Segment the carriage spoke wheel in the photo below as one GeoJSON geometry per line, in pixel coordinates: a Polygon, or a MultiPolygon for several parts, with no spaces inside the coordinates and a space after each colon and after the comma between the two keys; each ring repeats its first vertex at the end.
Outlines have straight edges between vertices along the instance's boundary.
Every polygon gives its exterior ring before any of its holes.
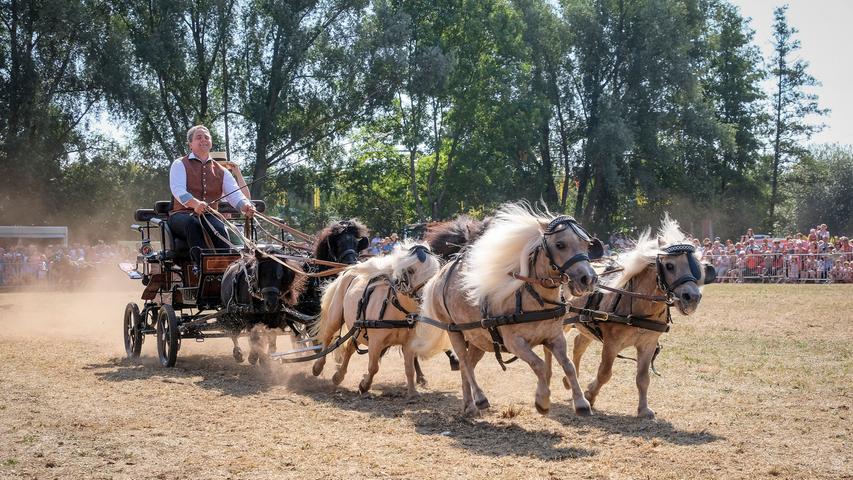
{"type": "Polygon", "coordinates": [[[123,328],[124,336],[124,345],[128,359],[134,359],[140,356],[143,340],[142,328],[143,328],[141,316],[138,307],[135,303],[132,302],[127,304],[124,314],[123,328]]]}
{"type": "Polygon", "coordinates": [[[172,367],[176,364],[177,354],[180,344],[180,333],[178,327],[176,314],[170,305],[165,304],[160,307],[158,315],[156,331],[158,356],[162,366],[167,367],[172,367]]]}

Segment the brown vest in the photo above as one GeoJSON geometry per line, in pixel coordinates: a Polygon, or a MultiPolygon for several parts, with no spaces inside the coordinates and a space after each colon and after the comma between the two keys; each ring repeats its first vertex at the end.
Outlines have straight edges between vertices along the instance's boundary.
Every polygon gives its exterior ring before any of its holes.
{"type": "MultiPolygon", "coordinates": [[[[204,163],[195,158],[190,159],[188,155],[181,158],[183,164],[186,172],[186,183],[187,191],[195,198],[210,203],[210,207],[214,209],[218,209],[218,202],[213,202],[222,196],[223,190],[224,169],[215,161],[211,159],[204,163]]],[[[185,211],[192,211],[194,210],[183,205],[173,196],[173,206],[170,214],[185,211]]]]}

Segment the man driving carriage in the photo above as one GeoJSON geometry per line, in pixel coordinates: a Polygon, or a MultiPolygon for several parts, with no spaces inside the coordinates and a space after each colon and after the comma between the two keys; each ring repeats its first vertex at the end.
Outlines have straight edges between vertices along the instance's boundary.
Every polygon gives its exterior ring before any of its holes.
{"type": "Polygon", "coordinates": [[[217,248],[229,248],[224,239],[228,238],[224,225],[207,210],[217,208],[219,199],[224,195],[229,204],[249,218],[254,214],[255,208],[251,201],[244,195],[232,174],[211,158],[212,139],[209,130],[204,125],[198,125],[188,129],[187,136],[190,153],[173,161],[170,171],[170,188],[173,198],[168,224],[174,235],[188,243],[192,260],[198,265],[200,254],[200,249],[212,247],[217,248]]]}

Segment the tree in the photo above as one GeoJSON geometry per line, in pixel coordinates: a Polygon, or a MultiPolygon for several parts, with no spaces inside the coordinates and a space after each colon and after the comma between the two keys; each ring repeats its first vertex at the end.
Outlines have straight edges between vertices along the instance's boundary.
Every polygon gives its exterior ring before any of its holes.
{"type": "Polygon", "coordinates": [[[767,229],[774,230],[778,221],[776,214],[776,208],[778,201],[778,180],[783,167],[794,157],[803,154],[801,142],[809,139],[813,134],[822,129],[822,125],[808,123],[806,117],[813,115],[823,115],[828,112],[818,106],[818,95],[806,92],[806,88],[820,85],[807,71],[808,62],[792,56],[800,47],[800,42],[793,37],[798,31],[788,25],[786,17],[787,5],[774,10],[774,51],[772,75],[775,80],[775,90],[773,94],[772,113],[772,138],[773,152],[771,172],[771,190],[767,222],[767,229]]]}
{"type": "Polygon", "coordinates": [[[853,146],[826,145],[808,152],[788,171],[784,172],[780,180],[780,204],[788,212],[786,227],[804,232],[818,224],[826,223],[837,236],[853,232],[853,191],[850,187],[853,183],[853,146]]]}
{"type": "MultiPolygon", "coordinates": [[[[254,179],[265,178],[272,168],[304,159],[314,146],[344,134],[359,120],[369,115],[381,93],[370,89],[371,60],[364,52],[359,31],[365,0],[310,0],[302,2],[287,2],[258,0],[250,2],[244,10],[238,50],[234,52],[235,75],[239,77],[236,89],[241,113],[254,144],[254,179]]],[[[263,197],[265,182],[259,181],[250,187],[253,197],[263,197]]]]}
{"type": "Polygon", "coordinates": [[[107,40],[91,61],[98,65],[99,81],[105,88],[112,112],[118,117],[129,122],[135,129],[134,147],[145,155],[167,161],[186,152],[186,130],[196,124],[210,124],[225,112],[219,93],[224,88],[223,79],[219,75],[222,57],[236,24],[233,19],[237,0],[181,0],[129,1],[109,0],[112,22],[107,22],[107,40]]]}
{"type": "Polygon", "coordinates": [[[56,210],[61,204],[56,187],[63,161],[88,148],[85,136],[80,129],[87,115],[98,101],[99,84],[93,82],[83,58],[91,44],[97,41],[93,20],[99,17],[98,9],[91,2],[68,2],[60,0],[20,1],[0,1],[0,118],[0,168],[4,176],[4,186],[0,195],[0,223],[15,222],[37,222],[45,218],[44,213],[56,210]]]}

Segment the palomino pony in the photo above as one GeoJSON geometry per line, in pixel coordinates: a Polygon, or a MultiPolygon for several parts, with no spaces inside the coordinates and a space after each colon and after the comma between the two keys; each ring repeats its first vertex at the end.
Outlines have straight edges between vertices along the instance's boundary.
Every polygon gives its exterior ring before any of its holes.
{"type": "Polygon", "coordinates": [[[539,378],[534,405],[543,414],[550,409],[550,393],[543,360],[533,352],[532,347],[542,344],[554,352],[572,387],[575,409],[578,414],[590,414],[590,406],[577,382],[575,369],[567,356],[562,320],[565,309],[561,302],[561,292],[563,285],[574,296],[592,293],[598,278],[589,262],[590,256],[596,258],[602,255],[602,243],[592,237],[571,217],[532,212],[530,206],[523,204],[504,204],[478,240],[428,282],[424,289],[421,313],[413,346],[419,355],[428,356],[445,350],[448,338],[460,360],[464,413],[475,416],[491,405],[477,383],[474,373],[475,366],[487,351],[495,352],[499,363],[504,366],[499,352],[504,349],[529,364],[539,378]],[[430,319],[448,327],[448,332],[428,324],[430,319]]]}
{"type": "Polygon", "coordinates": [[[266,363],[270,350],[274,349],[275,333],[268,330],[281,328],[285,325],[282,304],[293,305],[304,287],[305,276],[295,273],[302,267],[288,261],[270,258],[266,255],[281,255],[285,252],[267,246],[264,250],[264,255],[258,251],[253,255],[245,255],[230,265],[223,275],[221,283],[221,302],[229,312],[223,319],[227,324],[231,325],[234,358],[238,362],[243,362],[243,354],[238,343],[239,333],[245,329],[249,331],[250,345],[249,363],[253,365],[257,362],[266,363]],[[290,268],[284,266],[281,262],[287,263],[290,268]],[[262,343],[267,340],[266,349],[262,343]]]}
{"type": "MultiPolygon", "coordinates": [[[[350,358],[357,347],[357,342],[368,346],[369,364],[367,373],[359,384],[359,391],[364,394],[369,390],[374,377],[378,371],[380,358],[388,347],[396,345],[402,346],[407,382],[407,394],[410,398],[416,395],[414,372],[415,355],[409,344],[414,335],[413,323],[405,326],[407,314],[417,312],[419,307],[417,295],[423,286],[440,268],[440,260],[431,254],[425,244],[407,242],[397,247],[388,255],[374,258],[349,268],[327,287],[322,298],[322,308],[317,337],[325,347],[330,345],[335,334],[339,332],[344,324],[351,329],[359,322],[374,323],[370,328],[362,327],[357,335],[343,345],[342,361],[332,379],[337,386],[344,379],[350,358]]],[[[322,357],[314,362],[313,374],[318,377],[324,368],[326,357],[322,357]]]]}
{"type": "MultiPolygon", "coordinates": [[[[611,377],[613,363],[621,351],[632,346],[637,350],[636,383],[639,395],[638,416],[654,419],[655,413],[648,405],[647,394],[650,378],[649,370],[659,350],[659,336],[668,330],[671,320],[669,308],[674,304],[683,315],[690,315],[695,311],[702,297],[699,285],[714,282],[715,272],[713,265],[700,265],[699,257],[690,241],[681,231],[677,222],[665,216],[657,237],[653,237],[648,230],[639,238],[636,248],[620,259],[624,270],[613,275],[601,275],[608,280],[605,286],[623,290],[596,294],[586,299],[575,299],[570,303],[574,308],[593,310],[597,312],[583,312],[572,319],[580,334],[574,338],[573,363],[579,369],[581,357],[594,339],[603,342],[601,360],[596,379],[588,385],[585,395],[590,404],[594,403],[602,387],[611,377]]],[[[551,356],[546,350],[546,363],[550,372],[551,356]]]]}

